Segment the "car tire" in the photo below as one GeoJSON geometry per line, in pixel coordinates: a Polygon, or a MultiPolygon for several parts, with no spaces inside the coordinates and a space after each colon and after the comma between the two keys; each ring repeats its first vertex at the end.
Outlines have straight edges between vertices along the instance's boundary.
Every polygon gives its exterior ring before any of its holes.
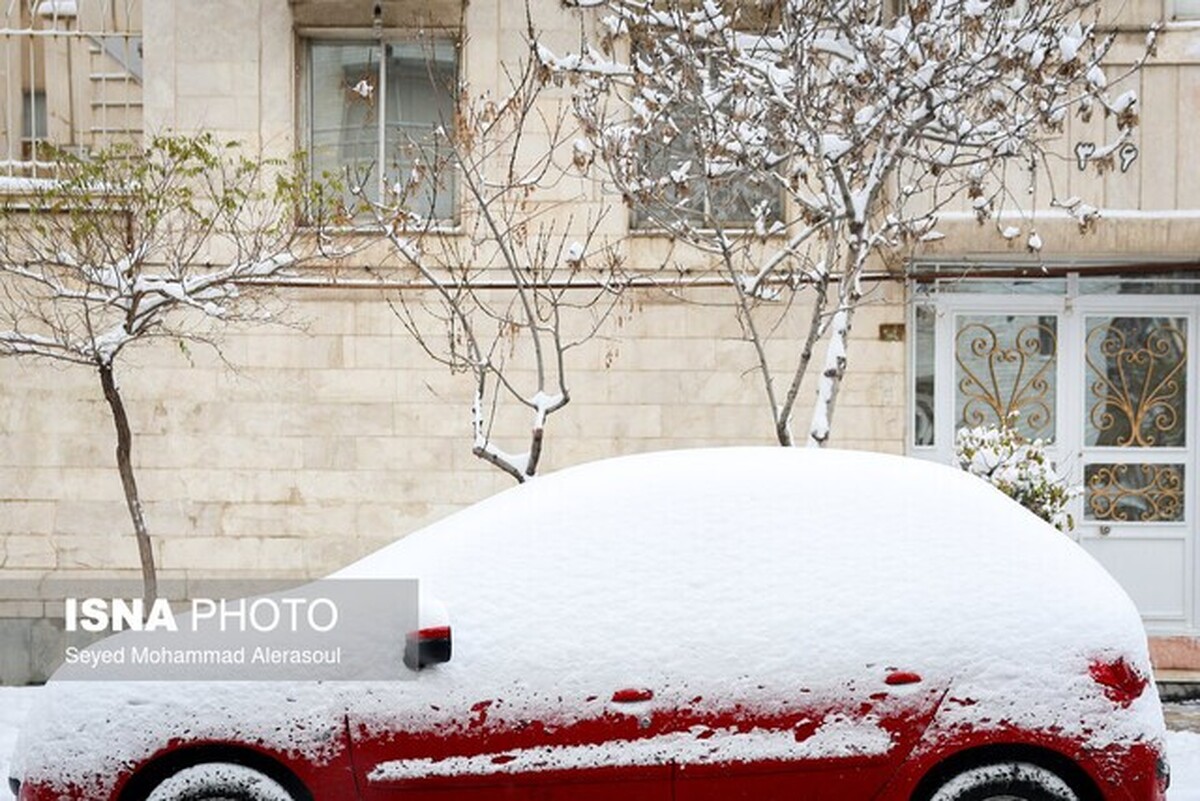
{"type": "Polygon", "coordinates": [[[250,767],[231,763],[206,763],[182,769],[163,781],[147,796],[146,801],[297,801],[286,789],[272,778],[250,767]]]}
{"type": "Polygon", "coordinates": [[[963,770],[944,783],[929,796],[929,801],[1081,801],[1079,793],[1066,781],[1055,772],[1042,766],[1026,762],[1002,762],[977,766],[963,770]]]}

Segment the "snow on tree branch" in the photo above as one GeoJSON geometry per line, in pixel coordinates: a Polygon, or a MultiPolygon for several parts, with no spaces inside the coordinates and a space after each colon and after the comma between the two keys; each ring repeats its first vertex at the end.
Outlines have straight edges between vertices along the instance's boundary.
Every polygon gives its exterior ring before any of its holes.
{"type": "Polygon", "coordinates": [[[293,223],[297,184],[285,177],[282,164],[249,156],[206,135],[191,137],[154,137],[143,149],[120,147],[83,157],[62,154],[57,164],[57,179],[32,185],[20,195],[8,195],[0,213],[0,353],[31,355],[97,365],[111,364],[125,347],[145,336],[203,336],[202,317],[223,321],[258,318],[264,313],[249,282],[281,275],[312,254],[293,223]]]}
{"type": "Polygon", "coordinates": [[[547,74],[535,53],[532,34],[529,55],[519,63],[505,65],[507,86],[503,96],[473,95],[460,88],[454,120],[443,120],[429,136],[404,142],[402,148],[423,166],[419,175],[405,181],[384,180],[393,189],[377,201],[368,198],[367,181],[349,176],[350,195],[358,199],[352,214],[369,219],[390,241],[394,263],[379,270],[399,269],[405,287],[387,296],[397,318],[432,360],[471,378],[471,441],[473,454],[521,482],[534,477],[540,466],[548,417],[569,404],[568,365],[570,351],[593,338],[613,315],[621,313],[626,280],[618,254],[600,233],[607,212],[581,213],[559,198],[573,182],[582,198],[588,185],[581,175],[579,136],[553,98],[547,100],[547,74]],[[518,453],[499,447],[497,422],[503,408],[514,408],[529,415],[527,447],[518,453]],[[435,214],[437,193],[453,188],[464,196],[455,227],[435,214]]]}
{"type": "MultiPolygon", "coordinates": [[[[573,91],[573,109],[586,138],[586,151],[621,193],[641,225],[657,228],[713,258],[714,269],[728,279],[730,304],[755,351],[779,441],[791,445],[793,405],[817,344],[833,348],[817,387],[809,444],[824,444],[846,363],[845,342],[864,292],[862,280],[867,264],[893,262],[944,236],[936,227],[940,212],[965,202],[982,224],[1028,202],[1025,186],[1010,186],[1043,170],[1070,115],[1104,115],[1109,137],[1080,162],[1090,170],[1110,169],[1138,122],[1136,93],[1112,89],[1153,55],[1156,34],[1152,32],[1141,57],[1115,75],[1104,63],[1117,35],[1104,31],[1099,0],[908,0],[901,15],[886,0],[783,0],[756,3],[710,0],[606,0],[584,4],[598,31],[576,54],[536,49],[545,70],[573,91]],[[776,330],[797,293],[808,295],[811,319],[801,352],[787,365],[770,364],[762,340],[776,330]]],[[[1080,199],[1051,197],[1042,202],[1066,209],[1086,231],[1099,213],[1080,199]]],[[[1041,238],[1031,226],[1025,243],[1040,251],[1041,238]]],[[[1006,225],[1006,240],[1022,235],[1006,225]]]]}

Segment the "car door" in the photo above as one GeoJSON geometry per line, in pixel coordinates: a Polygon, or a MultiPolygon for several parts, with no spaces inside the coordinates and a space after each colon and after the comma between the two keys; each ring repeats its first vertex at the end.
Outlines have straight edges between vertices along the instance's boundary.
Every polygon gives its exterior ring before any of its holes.
{"type": "Polygon", "coordinates": [[[655,732],[648,729],[645,704],[629,697],[628,688],[576,698],[557,699],[535,717],[510,714],[514,707],[522,706],[519,700],[485,694],[465,705],[448,704],[437,709],[414,710],[407,697],[410,681],[371,690],[377,696],[350,713],[349,722],[356,776],[362,799],[373,801],[404,797],[405,801],[446,801],[453,799],[521,801],[612,801],[670,801],[672,764],[666,754],[653,754],[641,745],[655,732]],[[393,714],[387,714],[391,695],[393,714]]]}
{"type": "Polygon", "coordinates": [[[679,749],[674,776],[674,801],[729,801],[736,798],[757,801],[811,801],[874,797],[919,740],[945,694],[946,683],[908,671],[869,667],[860,679],[836,687],[814,688],[811,699],[783,699],[771,707],[735,709],[711,722],[716,733],[707,739],[712,751],[691,759],[691,749],[679,749]]]}

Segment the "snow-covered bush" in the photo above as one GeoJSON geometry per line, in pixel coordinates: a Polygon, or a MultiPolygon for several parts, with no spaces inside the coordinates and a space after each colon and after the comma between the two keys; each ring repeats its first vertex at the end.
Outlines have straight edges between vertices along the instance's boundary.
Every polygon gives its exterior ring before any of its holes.
{"type": "Polygon", "coordinates": [[[1061,531],[1068,531],[1074,528],[1074,518],[1065,510],[1068,504],[1081,490],[1077,487],[1071,487],[1046,456],[1044,444],[1040,439],[1029,441],[1015,429],[1015,415],[1003,424],[959,429],[955,443],[957,459],[961,468],[987,481],[1061,531]]]}

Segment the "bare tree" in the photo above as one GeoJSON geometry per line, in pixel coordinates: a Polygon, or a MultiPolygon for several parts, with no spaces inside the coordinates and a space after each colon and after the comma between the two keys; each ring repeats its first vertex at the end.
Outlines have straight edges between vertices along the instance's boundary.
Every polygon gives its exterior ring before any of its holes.
{"type": "Polygon", "coordinates": [[[546,73],[531,53],[503,74],[504,94],[469,95],[466,88],[434,86],[457,95],[452,111],[399,145],[378,200],[370,198],[369,183],[352,175],[350,185],[357,214],[366,214],[385,235],[404,277],[388,291],[392,311],[433,361],[472,378],[471,425],[473,453],[521,482],[536,475],[543,452],[547,418],[569,404],[568,359],[570,352],[595,337],[613,313],[622,314],[625,279],[615,245],[601,234],[606,212],[580,212],[590,184],[581,177],[569,110],[547,90],[546,73]],[[526,409],[531,419],[527,447],[514,453],[501,448],[492,436],[499,409],[509,404],[526,409]]]}
{"type": "MultiPolygon", "coordinates": [[[[779,444],[792,446],[794,408],[819,342],[827,343],[806,441],[826,444],[847,361],[847,336],[864,295],[867,266],[902,260],[923,242],[936,241],[939,212],[966,203],[982,224],[1013,208],[1028,215],[1036,205],[1062,207],[1086,230],[1098,212],[1078,198],[1031,197],[1030,189],[1052,159],[1067,157],[1055,142],[1071,113],[1087,119],[1097,110],[1112,121],[1111,142],[1074,154],[1089,169],[1104,171],[1129,155],[1137,108],[1133,91],[1111,97],[1108,87],[1140,68],[1155,46],[1152,30],[1143,54],[1119,76],[1107,76],[1102,64],[1117,35],[1102,33],[1098,0],[908,0],[901,15],[890,0],[575,0],[574,5],[599,8],[599,33],[575,55],[539,50],[544,65],[574,87],[574,111],[606,175],[639,217],[705,258],[723,279],[745,338],[752,345],[779,444]],[[800,346],[782,361],[769,358],[768,343],[800,302],[810,309],[800,346]]],[[[1008,240],[1023,236],[1030,252],[1043,247],[1036,227],[999,226],[996,231],[1008,240]]]]}
{"type": "Polygon", "coordinates": [[[154,136],[141,146],[118,146],[86,156],[56,153],[56,173],[53,179],[16,179],[0,210],[0,355],[37,358],[95,369],[117,433],[116,461],[138,547],[145,595],[149,601],[157,596],[155,558],[135,474],[132,452],[134,436],[116,375],[119,358],[133,344],[160,338],[212,341],[216,324],[270,319],[255,282],[278,275],[302,261],[306,248],[293,221],[303,182],[289,177],[289,165],[247,154],[204,133],[196,136],[154,136]]]}

